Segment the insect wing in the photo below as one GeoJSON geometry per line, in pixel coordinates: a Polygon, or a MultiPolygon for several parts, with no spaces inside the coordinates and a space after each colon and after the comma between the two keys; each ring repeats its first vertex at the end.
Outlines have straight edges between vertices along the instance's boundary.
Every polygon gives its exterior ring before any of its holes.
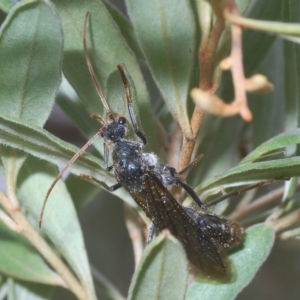
{"type": "Polygon", "coordinates": [[[185,209],[173,196],[155,175],[155,174],[148,172],[143,177],[142,183],[144,188],[143,193],[145,197],[144,201],[145,211],[159,230],[168,229],[181,242],[185,249],[190,262],[198,268],[199,268],[201,273],[215,279],[219,279],[227,277],[229,272],[229,263],[227,263],[227,255],[225,251],[214,239],[210,237],[209,232],[202,230],[198,223],[198,218],[194,218],[190,216],[185,209]]]}

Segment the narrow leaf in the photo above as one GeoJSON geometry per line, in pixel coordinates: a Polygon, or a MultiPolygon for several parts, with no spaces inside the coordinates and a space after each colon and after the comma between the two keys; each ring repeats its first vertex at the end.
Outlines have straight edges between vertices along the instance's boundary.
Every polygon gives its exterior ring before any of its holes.
{"type": "MultiPolygon", "coordinates": [[[[9,146],[22,150],[35,156],[52,162],[60,166],[64,166],[79,149],[57,138],[41,128],[28,125],[10,118],[5,117],[0,115],[0,143],[9,146]]],[[[103,162],[90,154],[84,154],[75,162],[73,168],[75,173],[86,173],[92,176],[88,170],[94,169],[95,173],[99,174],[103,174],[103,179],[107,177],[104,173],[103,168],[103,162]],[[75,171],[77,165],[81,165],[82,166],[75,171]]]]}
{"type": "Polygon", "coordinates": [[[1,0],[0,3],[0,9],[5,12],[8,13],[12,7],[16,4],[16,1],[14,0],[1,0]]]}
{"type": "MultiPolygon", "coordinates": [[[[104,111],[89,74],[83,53],[83,47],[82,34],[84,23],[84,18],[87,11],[90,12],[89,24],[87,30],[87,39],[89,51],[96,74],[99,79],[103,92],[108,77],[119,63],[125,63],[137,87],[139,113],[141,117],[143,127],[151,141],[149,144],[152,149],[158,149],[159,142],[156,138],[155,128],[152,115],[150,113],[149,98],[143,78],[136,59],[133,53],[122,36],[118,27],[104,5],[101,1],[88,0],[84,1],[78,0],[72,0],[60,1],[56,0],[54,1],[59,11],[63,21],[65,37],[65,53],[63,67],[64,74],[76,91],[83,102],[84,106],[89,113],[96,113],[100,114],[104,111]]],[[[116,99],[108,99],[108,102],[114,102],[116,99]]],[[[126,102],[122,105],[126,106],[126,102]]]]}
{"type": "Polygon", "coordinates": [[[300,37],[300,25],[297,23],[288,23],[281,22],[263,21],[240,17],[233,17],[232,21],[233,23],[244,27],[267,32],[267,33],[278,34],[279,34],[284,37],[285,36],[300,37]]]}
{"type": "Polygon", "coordinates": [[[140,63],[145,63],[145,58],[136,38],[132,25],[126,16],[116,7],[110,2],[106,0],[102,2],[104,2],[104,3],[109,12],[118,26],[120,30],[122,35],[126,40],[128,44],[134,52],[137,58],[140,63]]]}
{"type": "MultiPolygon", "coordinates": [[[[273,43],[277,36],[265,34],[264,32],[260,32],[252,30],[243,30],[243,57],[245,72],[247,77],[252,75],[257,69],[260,63],[265,57],[271,47],[273,43]]],[[[246,11],[245,16],[254,19],[269,20],[276,21],[280,21],[282,16],[282,0],[265,0],[263,1],[251,1],[251,2],[246,11]]]]}
{"type": "Polygon", "coordinates": [[[190,132],[189,120],[186,105],[188,96],[188,92],[195,56],[196,38],[195,29],[196,27],[193,13],[188,1],[172,1],[168,0],[158,1],[145,1],[137,3],[135,0],[126,0],[128,12],[132,21],[137,37],[143,50],[153,76],[165,100],[171,109],[175,117],[179,122],[182,129],[187,136],[190,132]]]}
{"type": "Polygon", "coordinates": [[[265,224],[258,224],[247,229],[244,242],[242,248],[231,255],[230,257],[236,272],[235,276],[231,282],[217,284],[213,283],[201,282],[201,279],[194,282],[189,288],[185,300],[195,300],[197,299],[208,300],[212,299],[217,300],[227,300],[234,299],[240,291],[250,283],[254,276],[268,256],[272,248],[275,238],[275,234],[272,228],[265,224]]]}
{"type": "Polygon", "coordinates": [[[25,282],[18,281],[10,279],[8,281],[8,300],[21,300],[19,299],[26,300],[46,300],[50,299],[53,288],[52,286],[46,285],[36,284],[25,282]]]}
{"type": "MultiPolygon", "coordinates": [[[[95,120],[89,116],[87,114],[82,102],[78,97],[79,96],[74,95],[74,90],[69,84],[65,78],[63,81],[56,99],[56,102],[64,112],[76,125],[83,135],[89,140],[102,126],[99,121],[95,120]]],[[[99,139],[94,142],[92,146],[100,153],[103,154],[103,142],[99,139]]]]}
{"type": "Polygon", "coordinates": [[[300,175],[300,157],[296,156],[298,157],[289,158],[249,164],[243,164],[233,168],[213,178],[198,186],[196,190],[198,194],[208,189],[222,185],[229,184],[235,182],[245,183],[257,180],[261,180],[278,178],[285,177],[294,177],[300,175]]]}
{"type": "MultiPolygon", "coordinates": [[[[43,232],[47,235],[56,247],[59,252],[63,255],[78,277],[89,295],[89,299],[95,299],[94,288],[85,246],[78,218],[71,198],[63,182],[59,181],[49,197],[44,216],[42,227],[43,232]]],[[[49,187],[53,181],[57,172],[55,167],[51,164],[41,161],[37,161],[37,159],[29,156],[20,173],[18,195],[24,207],[33,217],[37,222],[39,218],[43,201],[49,187]]]]}
{"type": "Polygon", "coordinates": [[[134,275],[130,288],[129,295],[129,299],[170,299],[174,300],[179,299],[184,299],[188,275],[186,255],[180,243],[173,237],[169,234],[163,233],[150,244],[146,249],[139,265],[134,275]]]}
{"type": "MultiPolygon", "coordinates": [[[[285,102],[285,115],[286,121],[285,127],[288,131],[288,129],[298,128],[300,124],[300,113],[299,109],[300,91],[300,45],[284,41],[284,64],[285,78],[284,82],[285,102]]],[[[299,8],[300,8],[298,1],[291,1],[287,2],[284,2],[284,20],[287,22],[300,22],[299,8]]]]}
{"type": "Polygon", "coordinates": [[[23,1],[12,9],[1,28],[0,35],[0,63],[1,67],[0,80],[0,93],[1,113],[24,121],[37,126],[42,126],[50,114],[54,101],[55,95],[60,84],[61,78],[61,67],[63,44],[63,36],[61,26],[60,19],[55,9],[50,2],[40,1],[23,1]]]}
{"type": "Polygon", "coordinates": [[[282,149],[287,146],[300,143],[300,129],[296,129],[280,134],[269,140],[259,146],[242,160],[241,163],[248,163],[262,156],[267,153],[275,150],[282,149]]]}
{"type": "MultiPolygon", "coordinates": [[[[54,101],[55,95],[60,84],[61,78],[61,66],[63,46],[63,36],[60,19],[54,7],[50,2],[42,1],[22,1],[11,10],[0,30],[0,63],[1,67],[0,80],[0,96],[1,114],[15,118],[29,124],[33,124],[36,126],[42,126],[50,114],[54,101]]],[[[2,149],[0,149],[5,171],[5,177],[13,179],[7,184],[14,184],[20,168],[26,157],[23,153],[19,153],[15,150],[2,149]]]]}
{"type": "MultiPolygon", "coordinates": [[[[79,149],[59,139],[41,128],[27,125],[23,123],[0,115],[0,144],[1,144],[16,148],[28,153],[38,158],[46,160],[55,164],[61,167],[65,166],[69,161],[73,155],[77,153],[79,149]]],[[[102,182],[103,186],[106,187],[115,184],[115,180],[112,174],[104,170],[103,161],[88,153],[83,153],[69,169],[69,171],[77,175],[84,174],[93,177],[102,182]]],[[[113,193],[134,207],[138,206],[124,189],[119,189],[113,193]]]]}
{"type": "Polygon", "coordinates": [[[41,257],[37,251],[35,251],[25,238],[18,234],[11,231],[2,223],[0,223],[0,236],[1,240],[0,247],[0,269],[1,273],[13,278],[28,281],[53,285],[59,285],[64,286],[64,282],[46,263],[41,257]]]}

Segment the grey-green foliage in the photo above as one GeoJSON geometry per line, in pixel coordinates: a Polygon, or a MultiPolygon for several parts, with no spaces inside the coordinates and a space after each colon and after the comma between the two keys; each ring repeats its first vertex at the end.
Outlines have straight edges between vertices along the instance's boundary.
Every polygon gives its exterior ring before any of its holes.
{"type": "MultiPolygon", "coordinates": [[[[134,82],[137,98],[134,107],[140,123],[148,138],[148,151],[155,151],[162,158],[166,157],[167,132],[160,125],[167,124],[168,131],[179,124],[185,135],[190,135],[191,101],[188,94],[191,86],[198,82],[199,71],[197,58],[199,31],[195,3],[187,1],[142,1],[126,0],[129,19],[108,2],[97,0],[52,0],[26,0],[14,6],[14,1],[1,0],[0,8],[8,14],[0,29],[0,151],[3,174],[17,179],[17,194],[29,219],[36,227],[43,198],[56,173],[55,165],[62,167],[77,152],[77,148],[59,139],[41,128],[50,114],[56,95],[57,102],[86,137],[90,138],[99,128],[97,123],[89,119],[89,113],[105,114],[89,74],[83,53],[82,36],[85,13],[90,12],[87,41],[94,69],[109,103],[115,111],[128,117],[124,93],[116,68],[117,64],[124,63],[134,82]],[[64,83],[57,92],[61,81],[61,70],[77,95],[64,83]],[[153,94],[158,95],[158,99],[150,99],[147,87],[155,85],[153,94]],[[146,85],[145,78],[152,77],[146,85]]],[[[295,177],[299,175],[299,117],[300,73],[299,46],[279,39],[274,36],[247,30],[243,36],[245,69],[247,76],[255,71],[266,74],[275,85],[275,91],[268,95],[250,95],[250,106],[255,118],[251,124],[245,124],[238,116],[228,119],[206,116],[197,140],[195,151],[205,155],[203,161],[193,168],[188,178],[189,183],[200,193],[214,191],[219,187],[230,187],[276,177],[295,177]],[[285,151],[285,154],[276,155],[276,151],[285,151]],[[245,157],[240,153],[250,153],[245,157]]],[[[197,280],[187,288],[187,272],[185,255],[180,245],[167,234],[159,236],[146,250],[134,275],[129,294],[130,299],[167,299],[168,295],[174,299],[217,299],[233,299],[249,283],[271,251],[274,240],[274,231],[269,225],[261,224],[248,228],[242,247],[229,256],[237,272],[233,282],[214,285],[197,280]]],[[[73,176],[83,173],[97,178],[105,188],[115,182],[112,174],[106,172],[102,157],[102,144],[98,141],[95,147],[99,153],[98,158],[92,154],[83,154],[70,169],[71,175],[65,183],[59,182],[47,205],[42,232],[59,254],[65,259],[92,299],[94,291],[90,268],[76,210],[83,207],[97,193],[97,188],[73,176]]],[[[63,285],[61,277],[47,265],[39,253],[23,238],[1,224],[0,235],[2,240],[0,248],[2,262],[0,268],[2,287],[7,287],[8,299],[48,299],[53,285],[63,285]]],[[[255,19],[299,23],[299,4],[295,1],[252,1],[245,15],[255,19]]],[[[109,299],[122,299],[121,294],[105,279],[96,275],[97,285],[109,299]]],[[[218,94],[229,102],[233,99],[231,80],[227,73],[222,78],[218,94]]],[[[141,218],[146,218],[127,192],[119,189],[114,195],[139,211],[141,218]]],[[[113,281],[124,280],[119,270],[106,265],[103,270],[113,281]]],[[[292,204],[285,203],[287,212],[297,207],[291,194],[288,199],[292,204]]],[[[108,252],[123,251],[107,243],[108,252]]],[[[98,259],[103,263],[108,259],[103,252],[98,259]]],[[[268,31],[275,30],[272,23],[268,31]]],[[[90,253],[96,250],[91,244],[90,253]]],[[[239,1],[244,8],[246,1],[239,1]]],[[[123,238],[113,235],[114,240],[123,238]]],[[[266,217],[266,211],[259,216],[266,217]]],[[[285,27],[282,34],[287,34],[285,27]]]]}

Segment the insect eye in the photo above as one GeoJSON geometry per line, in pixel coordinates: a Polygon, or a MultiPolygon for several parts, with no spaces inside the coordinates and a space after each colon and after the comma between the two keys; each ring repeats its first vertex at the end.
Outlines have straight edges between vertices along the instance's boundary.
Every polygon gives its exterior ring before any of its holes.
{"type": "Polygon", "coordinates": [[[118,120],[118,124],[125,124],[126,123],[126,119],[124,117],[120,117],[118,120]]]}

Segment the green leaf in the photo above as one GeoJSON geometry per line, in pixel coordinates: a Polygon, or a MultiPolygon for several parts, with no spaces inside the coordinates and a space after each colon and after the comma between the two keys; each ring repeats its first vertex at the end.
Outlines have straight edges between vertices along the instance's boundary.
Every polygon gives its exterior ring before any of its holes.
{"type": "MultiPolygon", "coordinates": [[[[87,39],[89,51],[94,69],[104,92],[104,87],[109,76],[119,63],[125,63],[137,87],[139,113],[141,118],[143,127],[150,139],[149,144],[152,149],[159,149],[159,141],[157,141],[153,117],[150,113],[149,99],[147,89],[136,59],[133,53],[122,36],[118,27],[104,5],[101,1],[89,0],[84,1],[78,0],[71,0],[62,1],[56,0],[54,1],[59,11],[62,19],[65,36],[65,52],[63,66],[63,70],[65,75],[83,102],[84,106],[89,113],[101,114],[103,108],[89,74],[83,53],[82,33],[84,24],[85,13],[90,10],[89,24],[87,31],[87,39]]],[[[109,104],[116,100],[114,99],[108,99],[109,104]]]]}
{"type": "Polygon", "coordinates": [[[139,2],[132,0],[127,0],[126,2],[129,14],[138,40],[144,52],[147,61],[153,76],[165,100],[171,109],[174,116],[179,122],[183,132],[187,135],[191,134],[187,110],[187,101],[192,71],[194,65],[196,41],[196,27],[193,13],[188,1],[174,1],[170,0],[156,1],[145,1],[139,2]]]}
{"type": "MultiPolygon", "coordinates": [[[[64,166],[79,149],[57,138],[43,129],[25,124],[12,119],[0,115],[0,143],[12,147],[22,150],[37,157],[54,163],[60,166],[64,166]]],[[[103,162],[95,157],[85,152],[81,157],[77,159],[73,166],[69,169],[76,174],[84,173],[91,176],[95,175],[100,180],[105,181],[107,178],[107,172],[104,171],[103,162]]]]}
{"type": "Polygon", "coordinates": [[[59,16],[51,3],[43,1],[30,1],[21,2],[13,8],[3,24],[0,33],[0,63],[1,67],[0,80],[0,94],[1,114],[13,117],[36,126],[42,126],[50,114],[54,101],[55,95],[61,82],[61,66],[63,46],[63,35],[59,16]]]}
{"type": "Polygon", "coordinates": [[[204,180],[221,173],[237,165],[239,161],[239,156],[237,152],[241,138],[244,134],[242,121],[239,117],[227,118],[218,118],[214,116],[206,116],[201,129],[201,133],[198,139],[199,146],[197,149],[197,153],[203,153],[204,157],[190,172],[189,178],[193,180],[191,183],[192,186],[196,186],[204,180]]]}
{"type": "MultiPolygon", "coordinates": [[[[300,45],[299,45],[285,41],[284,44],[284,58],[285,74],[284,86],[285,98],[285,116],[286,120],[285,124],[285,128],[288,129],[298,128],[300,125],[300,114],[299,110],[300,90],[300,45]]],[[[300,22],[299,10],[300,6],[298,1],[290,1],[288,2],[284,2],[284,21],[289,22],[300,22]]]]}
{"type": "Polygon", "coordinates": [[[118,26],[122,35],[126,40],[131,49],[133,50],[139,62],[145,64],[145,58],[136,38],[132,25],[126,16],[116,7],[111,3],[107,0],[103,1],[106,6],[107,9],[111,15],[118,26]]]}
{"type": "MultiPolygon", "coordinates": [[[[95,133],[103,126],[99,122],[93,119],[86,113],[84,108],[81,102],[75,102],[71,99],[64,95],[61,94],[57,96],[56,102],[69,118],[75,123],[77,127],[84,136],[89,139],[95,135],[95,133]]],[[[102,156],[103,154],[103,140],[99,139],[94,141],[91,148],[95,148],[102,156]]]]}
{"type": "Polygon", "coordinates": [[[112,71],[112,72],[108,77],[106,84],[107,97],[108,99],[112,99],[116,100],[111,104],[111,109],[119,114],[123,116],[129,121],[130,119],[126,102],[125,94],[124,89],[119,71],[116,69],[112,71]]]}
{"type": "MultiPolygon", "coordinates": [[[[95,299],[93,282],[91,274],[85,246],[78,218],[71,198],[63,182],[59,181],[53,190],[49,198],[45,211],[42,226],[42,230],[49,238],[70,265],[84,286],[91,299],[95,299]]],[[[43,201],[48,189],[56,176],[57,170],[53,165],[29,156],[20,173],[19,182],[18,196],[25,210],[29,212],[36,222],[38,221],[40,214],[43,201]]]]}
{"type": "MultiPolygon", "coordinates": [[[[26,152],[38,158],[43,159],[58,165],[59,166],[64,166],[68,163],[72,156],[78,152],[78,148],[59,139],[41,128],[30,126],[12,119],[4,117],[0,115],[0,144],[6,145],[26,152]]],[[[103,165],[103,161],[88,153],[83,153],[69,169],[69,171],[76,175],[84,174],[95,178],[101,182],[104,187],[112,185],[116,183],[113,175],[106,171],[103,165]]],[[[124,189],[119,189],[113,193],[131,205],[136,208],[138,207],[136,203],[124,189]]]]}
{"type": "MultiPolygon", "coordinates": [[[[50,113],[54,102],[55,95],[60,84],[61,78],[61,66],[63,46],[63,35],[59,16],[51,3],[43,1],[23,1],[14,7],[10,12],[2,26],[0,32],[0,63],[1,67],[0,80],[0,96],[1,114],[15,118],[29,124],[33,124],[36,126],[43,126],[50,113]]],[[[12,179],[7,185],[11,185],[15,183],[19,170],[25,159],[26,155],[15,150],[3,149],[1,146],[1,155],[4,166],[6,178],[12,179]]]]}
{"type": "Polygon", "coordinates": [[[240,164],[244,164],[249,163],[261,157],[269,152],[280,149],[282,150],[285,147],[290,145],[299,144],[300,142],[300,129],[295,129],[278,135],[262,144],[253,151],[242,160],[240,164]]]}
{"type": "Polygon", "coordinates": [[[59,285],[64,286],[64,282],[59,275],[54,272],[46,263],[35,249],[29,244],[27,240],[20,235],[10,230],[0,221],[0,237],[1,241],[0,246],[0,269],[1,273],[16,279],[52,285],[59,285]]]}
{"type": "MultiPolygon", "coordinates": [[[[261,162],[252,162],[270,152],[292,145],[300,143],[300,129],[296,129],[285,133],[280,134],[264,143],[258,147],[247,156],[236,166],[222,173],[207,180],[196,188],[198,194],[206,190],[222,185],[227,185],[235,182],[245,184],[246,182],[250,182],[254,180],[260,180],[284,177],[288,177],[299,176],[300,173],[298,167],[300,157],[286,158],[261,162]]],[[[228,163],[228,159],[224,159],[224,155],[226,155],[227,150],[223,148],[219,158],[224,164],[228,163]]],[[[231,135],[230,140],[236,135],[231,135]]],[[[215,144],[214,148],[219,149],[215,144]]],[[[201,164],[199,168],[204,167],[201,164]]],[[[215,162],[219,162],[217,158],[215,162]]],[[[215,165],[212,170],[217,167],[215,165]]],[[[210,152],[207,157],[210,157],[210,152]]],[[[221,136],[220,141],[223,140],[221,136]]],[[[224,136],[228,136],[225,133],[224,136]]],[[[209,147],[213,147],[210,144],[209,147]]]]}
{"type": "Polygon", "coordinates": [[[36,284],[25,282],[27,283],[17,281],[15,280],[9,279],[8,284],[8,300],[21,300],[19,299],[26,300],[46,300],[50,299],[53,288],[53,287],[46,285],[36,284]]]}
{"type": "Polygon", "coordinates": [[[258,224],[247,229],[242,249],[229,256],[236,270],[236,277],[232,279],[232,281],[228,283],[213,284],[199,281],[195,281],[189,288],[185,300],[203,299],[226,300],[234,299],[240,291],[250,283],[254,276],[268,256],[272,248],[274,242],[275,236],[274,230],[269,226],[265,224],[258,224]]]}
{"type": "Polygon", "coordinates": [[[243,26],[244,28],[248,28],[262,31],[273,34],[277,34],[284,38],[287,37],[300,37],[300,25],[297,23],[290,23],[288,24],[283,22],[261,21],[248,18],[242,18],[244,19],[237,20],[233,23],[243,26]]]}
{"type": "Polygon", "coordinates": [[[16,0],[1,0],[0,3],[0,9],[5,12],[8,13],[12,7],[16,4],[16,0]]]}
{"type": "MultiPolygon", "coordinates": [[[[255,31],[251,30],[243,30],[243,50],[244,64],[245,72],[247,77],[253,74],[254,70],[255,72],[260,63],[265,57],[272,45],[276,37],[272,35],[268,35],[262,32],[255,31]]],[[[256,19],[277,21],[281,21],[282,11],[282,0],[265,0],[263,1],[251,1],[251,3],[248,7],[245,16],[251,18],[256,19]]]]}
{"type": "MultiPolygon", "coordinates": [[[[73,121],[84,136],[88,139],[94,136],[94,135],[102,126],[99,121],[92,118],[88,115],[86,110],[82,102],[76,94],[73,89],[65,78],[63,78],[62,84],[56,99],[56,102],[68,117],[73,121]]],[[[103,155],[103,140],[99,139],[99,140],[94,141],[92,147],[96,149],[100,153],[103,155]]]]}
{"type": "Polygon", "coordinates": [[[20,168],[21,168],[24,162],[27,157],[27,154],[16,149],[12,149],[8,147],[5,147],[1,145],[0,148],[0,152],[2,165],[3,167],[4,175],[6,179],[6,184],[7,188],[9,186],[14,189],[20,168]]]}
{"type": "Polygon", "coordinates": [[[79,212],[82,207],[86,204],[90,202],[99,192],[99,186],[96,185],[86,180],[83,180],[71,174],[70,174],[66,180],[66,185],[75,206],[77,212],[79,212]]]}
{"type": "Polygon", "coordinates": [[[219,175],[214,177],[200,185],[195,189],[198,195],[205,190],[206,190],[223,185],[223,187],[227,184],[240,182],[239,183],[243,184],[249,183],[252,181],[270,179],[285,177],[294,177],[300,175],[300,158],[298,155],[297,157],[282,159],[274,160],[265,162],[261,162],[249,164],[242,164],[227,171],[219,175]]]}
{"type": "Polygon", "coordinates": [[[187,261],[185,253],[179,242],[172,236],[170,234],[162,233],[146,248],[134,276],[130,288],[128,298],[132,300],[135,299],[170,299],[174,300],[184,299],[188,275],[187,266],[187,261]]]}

